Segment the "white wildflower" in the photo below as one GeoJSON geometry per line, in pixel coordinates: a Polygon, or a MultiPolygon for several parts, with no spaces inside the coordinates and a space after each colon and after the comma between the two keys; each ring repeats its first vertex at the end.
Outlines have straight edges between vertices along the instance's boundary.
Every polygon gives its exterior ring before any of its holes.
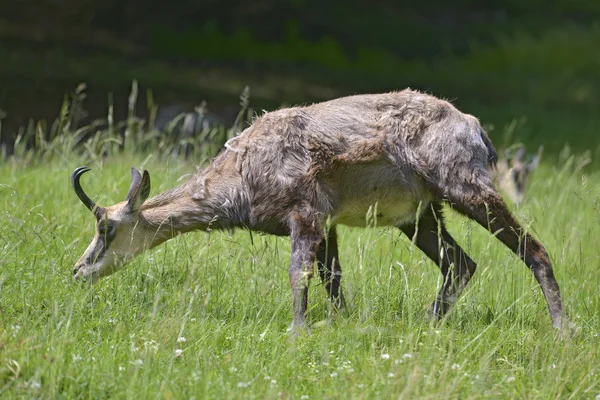
{"type": "Polygon", "coordinates": [[[232,372],[237,372],[237,368],[235,367],[230,367],[229,371],[232,372]]]}
{"type": "Polygon", "coordinates": [[[390,357],[390,355],[386,353],[384,354],[382,354],[381,357],[383,359],[389,359],[390,357]]]}
{"type": "Polygon", "coordinates": [[[512,382],[516,381],[516,378],[513,376],[511,376],[507,378],[506,381],[507,382],[512,382]]]}
{"type": "Polygon", "coordinates": [[[273,379],[270,381],[271,385],[276,385],[277,384],[277,380],[273,379]]]}
{"type": "Polygon", "coordinates": [[[395,376],[395,374],[391,372],[388,374],[388,378],[389,377],[391,378],[395,376]]]}
{"type": "Polygon", "coordinates": [[[403,354],[402,358],[405,359],[411,359],[413,357],[412,354],[408,353],[404,354],[403,354]]]}
{"type": "Polygon", "coordinates": [[[549,367],[549,369],[556,369],[556,365],[555,364],[551,364],[549,367]]]}
{"type": "Polygon", "coordinates": [[[154,340],[149,340],[151,341],[146,341],[144,342],[144,346],[146,350],[152,349],[154,352],[155,354],[158,350],[158,343],[154,340]]]}
{"type": "Polygon", "coordinates": [[[191,321],[194,322],[196,321],[196,318],[191,318],[191,321]]]}
{"type": "Polygon", "coordinates": [[[181,349],[176,349],[174,353],[175,355],[175,357],[181,357],[183,354],[183,350],[181,349]]]}
{"type": "Polygon", "coordinates": [[[308,400],[309,398],[309,396],[307,395],[303,395],[299,398],[302,400],[308,400]]]}
{"type": "Polygon", "coordinates": [[[338,376],[338,373],[334,371],[334,372],[329,375],[333,378],[334,378],[338,376]]]}
{"type": "Polygon", "coordinates": [[[132,364],[135,366],[140,367],[144,364],[143,360],[139,359],[137,359],[132,362],[132,364]]]}
{"type": "Polygon", "coordinates": [[[28,383],[29,388],[35,390],[39,390],[41,388],[41,384],[37,381],[33,380],[28,383]]]}
{"type": "Polygon", "coordinates": [[[600,394],[598,394],[595,396],[595,400],[600,400],[600,394]]]}
{"type": "Polygon", "coordinates": [[[120,365],[119,368],[118,366],[119,371],[125,371],[125,367],[124,367],[120,365]]]}
{"type": "Polygon", "coordinates": [[[72,357],[72,360],[75,362],[82,360],[82,357],[80,355],[76,354],[75,353],[72,357]]]}
{"type": "Polygon", "coordinates": [[[181,336],[179,338],[178,336],[177,342],[180,343],[186,342],[188,340],[185,337],[181,336]]]}
{"type": "Polygon", "coordinates": [[[250,382],[238,382],[238,388],[247,388],[250,384],[250,382]]]}
{"type": "Polygon", "coordinates": [[[452,370],[460,370],[461,368],[462,367],[458,364],[453,364],[451,367],[452,370]]]}

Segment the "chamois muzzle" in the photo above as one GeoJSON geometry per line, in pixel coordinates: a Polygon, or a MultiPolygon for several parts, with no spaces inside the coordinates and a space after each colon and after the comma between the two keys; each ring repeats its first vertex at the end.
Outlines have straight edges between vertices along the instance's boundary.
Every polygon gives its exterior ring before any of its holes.
{"type": "Polygon", "coordinates": [[[71,176],[71,182],[75,192],[78,197],[85,206],[91,211],[92,211],[97,218],[101,215],[102,211],[101,207],[97,206],[95,202],[91,200],[87,194],[85,193],[80,184],[80,177],[86,172],[90,171],[90,168],[83,166],[75,169],[71,176]]]}

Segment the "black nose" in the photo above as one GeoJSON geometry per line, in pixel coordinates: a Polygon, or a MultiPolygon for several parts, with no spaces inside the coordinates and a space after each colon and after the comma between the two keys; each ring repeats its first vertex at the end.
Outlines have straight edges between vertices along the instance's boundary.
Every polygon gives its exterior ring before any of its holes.
{"type": "Polygon", "coordinates": [[[80,269],[81,267],[82,266],[78,265],[74,267],[73,272],[74,277],[80,269]]]}

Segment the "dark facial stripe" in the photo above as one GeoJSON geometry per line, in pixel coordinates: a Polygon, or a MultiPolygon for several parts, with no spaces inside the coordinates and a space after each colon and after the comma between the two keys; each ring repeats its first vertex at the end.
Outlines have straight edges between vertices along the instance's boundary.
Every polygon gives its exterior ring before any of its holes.
{"type": "Polygon", "coordinates": [[[90,253],[90,254],[86,259],[86,264],[91,265],[100,260],[104,256],[105,252],[110,246],[116,235],[116,232],[111,235],[106,234],[104,235],[98,235],[97,243],[94,249],[90,253]]]}

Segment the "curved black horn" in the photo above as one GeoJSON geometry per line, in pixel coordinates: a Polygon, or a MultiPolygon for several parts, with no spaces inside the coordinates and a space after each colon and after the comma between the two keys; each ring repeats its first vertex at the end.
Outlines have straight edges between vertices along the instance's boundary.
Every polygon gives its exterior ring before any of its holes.
{"type": "Polygon", "coordinates": [[[78,197],[85,206],[96,215],[99,208],[96,206],[95,202],[91,200],[83,190],[80,184],[80,177],[86,172],[90,171],[90,168],[83,166],[75,169],[71,176],[71,182],[75,192],[78,197]]]}

